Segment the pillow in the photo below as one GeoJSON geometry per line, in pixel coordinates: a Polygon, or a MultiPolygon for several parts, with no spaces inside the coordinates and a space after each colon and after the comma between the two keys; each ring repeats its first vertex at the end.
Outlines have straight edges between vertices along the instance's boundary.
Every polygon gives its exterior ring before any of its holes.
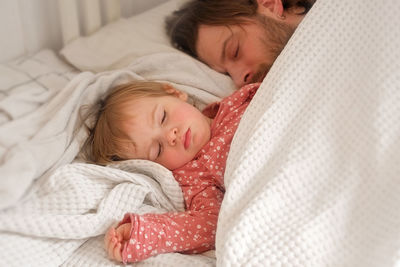
{"type": "Polygon", "coordinates": [[[164,21],[166,17],[181,6],[187,0],[170,0],[154,8],[129,18],[122,18],[103,27],[92,35],[78,38],[65,46],[60,53],[67,61],[80,70],[98,72],[124,67],[128,65],[136,58],[146,55],[159,52],[164,52],[179,51],[171,46],[164,29],[164,21]]]}

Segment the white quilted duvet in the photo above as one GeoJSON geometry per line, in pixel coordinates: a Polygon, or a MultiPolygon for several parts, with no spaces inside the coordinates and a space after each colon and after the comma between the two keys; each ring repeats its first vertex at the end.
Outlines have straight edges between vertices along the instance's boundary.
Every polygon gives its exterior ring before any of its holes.
{"type": "Polygon", "coordinates": [[[346,1],[318,0],[306,19],[296,32],[289,44],[274,65],[243,117],[230,152],[225,177],[226,192],[218,224],[217,237],[217,266],[400,266],[400,15],[400,0],[385,1],[359,0],[346,1]]]}

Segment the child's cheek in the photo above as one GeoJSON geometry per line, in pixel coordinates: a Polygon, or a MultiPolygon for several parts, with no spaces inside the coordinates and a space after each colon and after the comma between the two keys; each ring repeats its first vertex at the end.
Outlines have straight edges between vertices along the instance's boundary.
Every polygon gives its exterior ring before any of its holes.
{"type": "Polygon", "coordinates": [[[185,157],[187,156],[183,153],[185,152],[172,151],[168,151],[163,155],[163,159],[162,162],[158,162],[161,164],[171,170],[177,169],[178,168],[186,164],[186,163],[191,160],[185,157]]]}

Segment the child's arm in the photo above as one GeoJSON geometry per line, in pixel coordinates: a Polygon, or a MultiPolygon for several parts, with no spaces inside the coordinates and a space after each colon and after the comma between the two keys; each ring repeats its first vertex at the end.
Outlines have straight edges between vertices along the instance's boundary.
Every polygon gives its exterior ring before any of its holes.
{"type": "Polygon", "coordinates": [[[132,214],[126,214],[115,231],[111,229],[107,233],[105,238],[106,248],[109,254],[110,258],[120,261],[122,259],[123,263],[140,261],[149,257],[164,253],[174,252],[195,253],[200,253],[214,248],[217,220],[223,193],[213,185],[205,188],[192,188],[199,191],[192,199],[191,204],[185,212],[181,212],[160,214],[146,214],[142,215],[132,214]]]}

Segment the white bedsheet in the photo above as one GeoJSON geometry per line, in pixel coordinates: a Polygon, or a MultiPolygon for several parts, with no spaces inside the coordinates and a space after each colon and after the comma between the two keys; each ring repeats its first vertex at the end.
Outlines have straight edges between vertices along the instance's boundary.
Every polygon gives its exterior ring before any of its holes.
{"type": "Polygon", "coordinates": [[[400,1],[379,2],[370,0],[336,1],[318,0],[281,55],[266,78],[244,115],[231,147],[225,177],[226,192],[219,219],[217,233],[217,266],[386,266],[400,266],[400,26],[400,1]]]}
{"type": "Polygon", "coordinates": [[[43,50],[31,56],[24,57],[5,63],[0,64],[0,126],[11,120],[15,120],[35,110],[44,103],[49,101],[55,95],[78,73],[75,69],[58,58],[52,50],[43,50]]]}

